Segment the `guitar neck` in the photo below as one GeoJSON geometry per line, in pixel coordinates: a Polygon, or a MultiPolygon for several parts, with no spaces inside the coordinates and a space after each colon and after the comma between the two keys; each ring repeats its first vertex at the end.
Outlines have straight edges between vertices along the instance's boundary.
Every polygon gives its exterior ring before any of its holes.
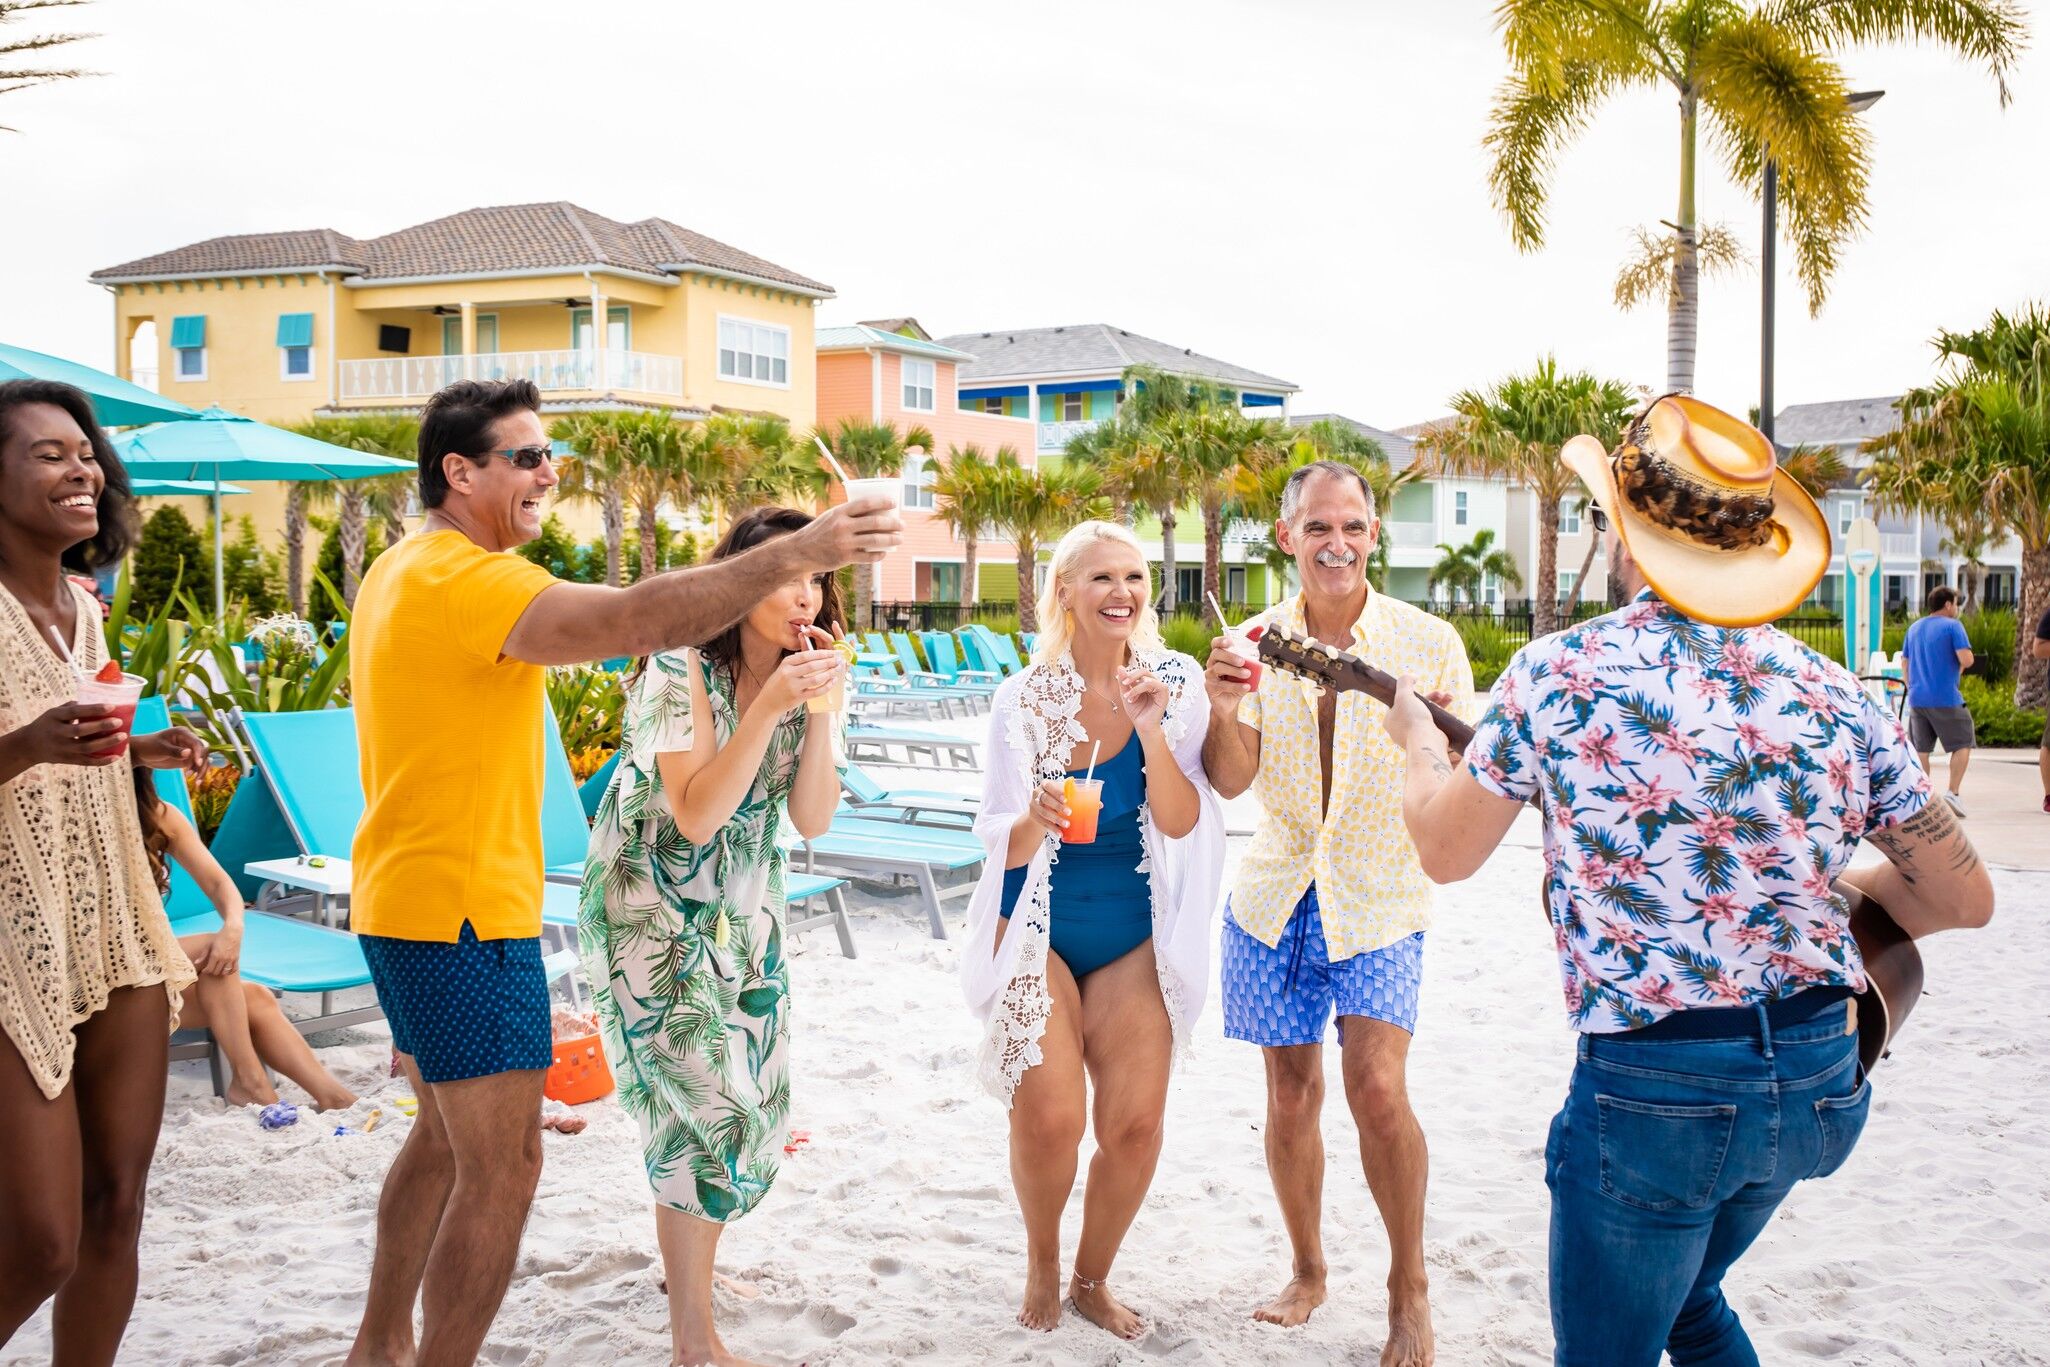
{"type": "MultiPolygon", "coordinates": [[[[1464,752],[1473,738],[1474,728],[1457,716],[1428,699],[1422,699],[1434,723],[1446,738],[1449,748],[1464,752]]],[[[1359,661],[1353,672],[1357,677],[1359,689],[1387,706],[1393,706],[1399,681],[1395,677],[1363,661],[1359,661]]]]}

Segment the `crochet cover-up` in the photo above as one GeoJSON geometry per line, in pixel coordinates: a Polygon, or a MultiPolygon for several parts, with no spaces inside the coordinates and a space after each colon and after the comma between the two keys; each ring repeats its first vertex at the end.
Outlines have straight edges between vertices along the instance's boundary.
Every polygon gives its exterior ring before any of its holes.
{"type": "MultiPolygon", "coordinates": [[[[986,1027],[977,1065],[979,1080],[1007,1106],[1024,1072],[1043,1061],[1039,1043],[1053,1007],[1044,979],[1050,932],[1050,867],[1058,858],[1059,842],[1050,833],[1031,857],[1025,882],[1001,945],[997,940],[1010,831],[1040,780],[1064,778],[1073,747],[1090,740],[1078,716],[1084,687],[1067,654],[1057,661],[1035,665],[1006,681],[992,700],[985,793],[975,829],[987,852],[984,870],[970,903],[968,941],[960,959],[964,995],[986,1027]]],[[[1200,759],[1209,714],[1201,666],[1189,656],[1166,651],[1134,657],[1167,684],[1170,697],[1161,726],[1176,764],[1195,786],[1200,809],[1195,829],[1177,840],[1161,834],[1147,806],[1140,811],[1145,853],[1138,869],[1150,879],[1157,975],[1173,1034],[1175,1058],[1185,1053],[1207,996],[1209,959],[1224,858],[1223,818],[1200,759]]]]}
{"type": "MultiPolygon", "coordinates": [[[[165,983],[169,998],[168,1030],[175,1027],[184,989],[194,981],[194,970],[172,933],[143,848],[129,761],[98,767],[52,764],[36,765],[0,786],[0,1024],[45,1096],[55,1099],[69,1083],[75,1047],[74,1026],[104,1008],[113,990],[165,983]]],[[[5,587],[0,587],[0,733],[12,732],[75,696],[74,672],[40,639],[26,611],[5,587]]],[[[76,622],[72,651],[83,670],[96,671],[106,658],[99,604],[75,584],[76,622]]]]}

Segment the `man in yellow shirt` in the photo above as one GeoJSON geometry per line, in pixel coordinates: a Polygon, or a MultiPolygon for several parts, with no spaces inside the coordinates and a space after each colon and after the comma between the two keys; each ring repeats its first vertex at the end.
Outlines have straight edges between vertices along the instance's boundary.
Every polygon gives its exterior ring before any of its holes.
{"type": "Polygon", "coordinates": [[[353,850],[352,918],[420,1110],[384,1184],[368,1298],[349,1364],[471,1364],[505,1294],[542,1161],[538,1125],[543,1075],[551,1060],[550,1015],[539,947],[544,876],[540,819],[547,720],[542,667],[702,644],[746,615],[767,585],[877,559],[900,541],[901,521],[886,499],[835,508],[803,529],[726,561],[651,577],[624,589],[563,583],[509,551],[539,535],[544,498],[558,482],[532,382],[456,382],[431,397],[418,436],[423,527],[374,561],[360,588],[351,625],[351,691],[357,712],[366,805],[353,850]],[[412,1307],[424,1294],[423,1323],[416,1350],[412,1307]]]}
{"type": "MultiPolygon", "coordinates": [[[[1323,1037],[1336,1013],[1347,1101],[1357,1123],[1366,1178],[1390,1235],[1389,1332],[1382,1363],[1421,1367],[1434,1356],[1422,1242],[1427,1166],[1426,1142],[1406,1096],[1406,1056],[1414,1025],[1432,893],[1402,822],[1403,754],[1381,731],[1382,705],[1361,693],[1320,692],[1315,685],[1264,669],[1256,691],[1228,637],[1213,645],[1206,682],[1212,710],[1203,756],[1213,788],[1226,799],[1253,788],[1265,812],[1237,871],[1224,919],[1220,970],[1226,1035],[1263,1046],[1268,1088],[1266,1159],[1294,1251],[1293,1279],[1255,1318],[1283,1325],[1301,1324],[1326,1297],[1326,1264],[1321,1240],[1323,1037]]],[[[1304,590],[1274,610],[1273,623],[1362,655],[1392,673],[1410,673],[1442,704],[1470,694],[1473,681],[1462,641],[1450,624],[1372,590],[1364,574],[1380,530],[1371,489],[1357,469],[1318,461],[1294,472],[1283,495],[1276,543],[1295,557],[1304,590]]]]}

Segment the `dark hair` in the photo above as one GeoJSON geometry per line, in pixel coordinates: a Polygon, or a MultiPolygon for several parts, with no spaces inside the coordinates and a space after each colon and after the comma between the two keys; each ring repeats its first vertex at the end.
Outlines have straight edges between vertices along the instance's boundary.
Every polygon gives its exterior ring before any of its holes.
{"type": "Polygon", "coordinates": [[[1938,586],[1930,591],[1926,599],[1926,611],[1932,614],[1942,611],[1958,600],[1957,591],[1948,586],[1938,586]]]}
{"type": "Polygon", "coordinates": [[[170,884],[169,851],[170,837],[163,818],[167,807],[156,787],[154,771],[139,765],[134,766],[133,780],[143,843],[152,876],[160,895],[168,893],[170,884]]]}
{"type": "MultiPolygon", "coordinates": [[[[813,515],[795,509],[771,506],[750,510],[734,520],[709,555],[711,562],[731,558],[777,537],[799,530],[813,522],[813,515]]],[[[740,626],[736,624],[702,646],[704,656],[732,675],[740,656],[740,626]]],[[[820,608],[813,623],[830,631],[836,622],[845,624],[837,575],[823,575],[820,608]]]]}
{"type": "Polygon", "coordinates": [[[1355,466],[1335,460],[1320,459],[1305,464],[1294,471],[1285,483],[1280,501],[1279,517],[1281,521],[1292,523],[1299,509],[1304,488],[1313,476],[1325,475],[1337,478],[1350,478],[1357,481],[1368,509],[1370,519],[1378,515],[1375,496],[1371,484],[1365,474],[1355,466]]]}
{"type": "Polygon", "coordinates": [[[134,544],[136,529],[134,498],[126,470],[99,424],[87,394],[74,386],[50,380],[24,379],[0,382],[0,446],[11,434],[13,409],[30,404],[48,404],[61,408],[74,419],[91,444],[102,473],[103,485],[97,502],[98,530],[93,537],[66,549],[62,557],[65,569],[87,572],[122,561],[134,544]]]}
{"type": "Polygon", "coordinates": [[[440,507],[450,488],[443,466],[446,455],[457,454],[475,460],[487,447],[492,426],[501,418],[520,411],[540,411],[540,393],[533,381],[524,378],[502,381],[460,380],[443,387],[430,397],[422,413],[418,437],[419,492],[423,508],[440,507]]]}

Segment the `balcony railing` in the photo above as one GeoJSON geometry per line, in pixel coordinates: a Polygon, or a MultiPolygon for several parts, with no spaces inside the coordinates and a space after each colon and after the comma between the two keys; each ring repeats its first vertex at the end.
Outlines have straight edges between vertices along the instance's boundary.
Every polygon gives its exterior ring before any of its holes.
{"type": "Polygon", "coordinates": [[[590,390],[629,391],[679,398],[684,394],[682,357],[620,350],[606,351],[602,384],[598,372],[598,354],[584,349],[430,356],[387,357],[342,361],[339,369],[340,401],[424,399],[452,381],[465,378],[492,380],[531,379],[541,390],[590,390]]]}
{"type": "Polygon", "coordinates": [[[1424,548],[1433,546],[1436,542],[1436,525],[1430,522],[1391,521],[1384,525],[1391,547],[1424,548]]]}
{"type": "Polygon", "coordinates": [[[1881,535],[1883,557],[1887,559],[1919,559],[1921,555],[1921,542],[1915,533],[1898,533],[1888,532],[1881,535]]]}
{"type": "Polygon", "coordinates": [[[1094,431],[1104,420],[1090,420],[1041,422],[1038,431],[1038,451],[1050,453],[1064,451],[1071,438],[1094,431]]]}

